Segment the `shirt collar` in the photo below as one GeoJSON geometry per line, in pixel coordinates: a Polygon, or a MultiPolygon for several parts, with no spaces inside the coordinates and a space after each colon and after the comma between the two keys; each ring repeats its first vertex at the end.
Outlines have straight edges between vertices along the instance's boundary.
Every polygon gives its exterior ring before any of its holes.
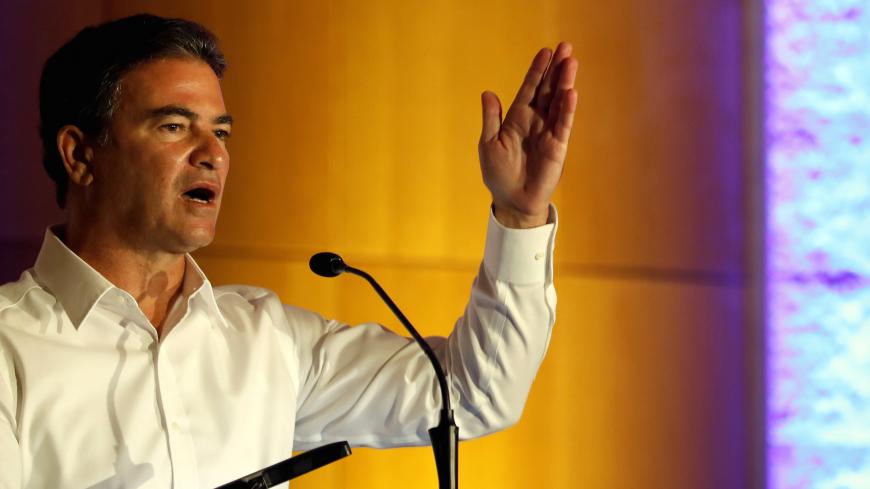
{"type": "Polygon", "coordinates": [[[194,298],[199,297],[214,316],[216,320],[220,322],[225,326],[227,324],[217,304],[212,286],[207,278],[192,256],[188,254],[185,257],[186,263],[186,267],[184,279],[182,285],[182,292],[179,300],[188,300],[188,305],[194,298]]]}
{"type": "Polygon", "coordinates": [[[46,230],[43,242],[34,267],[37,279],[52,293],[66,312],[73,324],[77,328],[95,305],[105,293],[114,288],[114,285],[67,247],[58,237],[55,231],[61,227],[54,227],[46,230]]]}
{"type": "MultiPolygon", "coordinates": [[[[69,317],[74,326],[78,328],[94,307],[106,293],[113,289],[120,290],[107,279],[67,247],[56,234],[60,227],[55,226],[47,229],[34,268],[37,279],[54,295],[69,317]]],[[[180,300],[189,300],[196,296],[200,296],[208,308],[225,326],[226,322],[217,305],[212,287],[204,273],[192,257],[188,253],[185,257],[186,267],[180,300]]]]}

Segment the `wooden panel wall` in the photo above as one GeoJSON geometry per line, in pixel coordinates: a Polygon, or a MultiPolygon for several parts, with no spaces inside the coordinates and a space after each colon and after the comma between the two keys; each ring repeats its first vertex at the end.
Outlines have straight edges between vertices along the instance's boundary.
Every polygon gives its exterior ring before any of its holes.
{"type": "MultiPolygon", "coordinates": [[[[568,163],[556,201],[561,213],[557,257],[558,320],[550,350],[520,423],[508,431],[461,445],[462,487],[722,488],[760,487],[752,414],[760,394],[750,386],[753,351],[744,344],[758,330],[748,267],[754,255],[749,216],[761,215],[749,191],[758,179],[747,160],[744,93],[744,14],[738,2],[703,0],[581,2],[569,0],[463,2],[350,1],[306,2],[273,0],[249,4],[227,1],[107,0],[19,57],[27,70],[36,70],[53,45],[84,23],[143,11],[198,20],[218,33],[231,64],[224,83],[226,101],[237,122],[231,143],[232,167],[216,243],[196,255],[215,283],[252,283],[275,289],[284,300],[351,322],[377,320],[399,327],[366,286],[350,277],[330,281],[312,276],[306,265],[310,253],[329,248],[373,273],[426,334],[447,334],[463,305],[481,254],[489,199],[479,175],[476,147],[480,126],[479,93],[492,88],[508,105],[536,48],[568,38],[580,59],[578,114],[568,163]]],[[[384,451],[359,450],[348,460],[301,480],[294,488],[436,487],[429,448],[384,451]]],[[[29,148],[12,150],[4,143],[2,240],[37,243],[44,224],[53,218],[50,187],[31,168],[39,162],[35,138],[21,136],[29,148]],[[33,192],[15,191],[7,177],[35,179],[33,192]]],[[[4,94],[3,127],[20,111],[35,121],[35,110],[23,102],[11,109],[4,94]]],[[[31,90],[38,74],[29,72],[15,81],[22,90],[31,90]]]]}

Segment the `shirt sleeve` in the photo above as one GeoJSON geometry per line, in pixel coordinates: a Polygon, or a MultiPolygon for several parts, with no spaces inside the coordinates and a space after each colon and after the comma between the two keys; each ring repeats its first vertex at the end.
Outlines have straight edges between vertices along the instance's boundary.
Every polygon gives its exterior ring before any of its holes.
{"type": "Polygon", "coordinates": [[[16,434],[16,396],[14,388],[14,381],[12,367],[0,346],[0,462],[0,489],[20,489],[22,485],[21,477],[22,469],[21,453],[16,434]]]}
{"type": "MultiPolygon", "coordinates": [[[[547,348],[555,318],[556,293],[553,284],[553,250],[557,223],[555,208],[551,206],[549,224],[531,229],[512,229],[501,226],[490,212],[484,258],[472,287],[470,299],[463,314],[448,337],[427,337],[447,373],[455,417],[461,439],[478,437],[510,426],[520,418],[530,388],[547,348]]],[[[298,349],[300,380],[294,449],[303,450],[334,441],[346,440],[356,446],[385,447],[429,444],[428,429],[437,425],[441,401],[436,378],[428,359],[412,339],[396,334],[377,324],[350,326],[320,319],[317,325],[305,328],[311,333],[299,336],[298,349]]],[[[289,323],[293,324],[296,311],[285,305],[289,323]]]]}

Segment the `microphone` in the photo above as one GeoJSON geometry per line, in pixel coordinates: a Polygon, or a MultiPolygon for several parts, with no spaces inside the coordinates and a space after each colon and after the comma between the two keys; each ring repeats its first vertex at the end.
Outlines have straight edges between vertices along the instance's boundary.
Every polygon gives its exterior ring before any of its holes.
{"type": "Polygon", "coordinates": [[[329,278],[337,276],[346,271],[346,266],[342,258],[337,254],[329,252],[321,252],[312,256],[309,261],[310,268],[315,274],[329,278]]]}
{"type": "Polygon", "coordinates": [[[315,274],[325,277],[335,277],[346,272],[362,277],[369,283],[403,325],[424,352],[434,369],[440,387],[442,402],[439,425],[428,430],[435,457],[440,489],[458,489],[458,428],[455,423],[449,397],[449,391],[445,374],[441,365],[430,346],[417,331],[384,290],[369,274],[346,264],[339,255],[329,252],[320,252],[312,256],[309,261],[309,267],[315,274]]]}

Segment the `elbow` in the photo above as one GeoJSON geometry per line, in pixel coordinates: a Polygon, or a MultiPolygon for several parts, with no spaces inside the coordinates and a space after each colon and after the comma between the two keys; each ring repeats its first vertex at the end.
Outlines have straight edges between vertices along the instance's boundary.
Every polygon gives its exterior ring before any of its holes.
{"type": "Polygon", "coordinates": [[[497,409],[498,415],[498,420],[494,431],[502,431],[515,425],[521,420],[525,405],[524,400],[516,402],[506,404],[497,409]]]}
{"type": "Polygon", "coordinates": [[[471,439],[495,433],[509,428],[517,424],[521,418],[525,407],[525,399],[487,399],[482,402],[461,402],[457,407],[457,423],[460,427],[460,438],[465,439],[471,439]]]}

